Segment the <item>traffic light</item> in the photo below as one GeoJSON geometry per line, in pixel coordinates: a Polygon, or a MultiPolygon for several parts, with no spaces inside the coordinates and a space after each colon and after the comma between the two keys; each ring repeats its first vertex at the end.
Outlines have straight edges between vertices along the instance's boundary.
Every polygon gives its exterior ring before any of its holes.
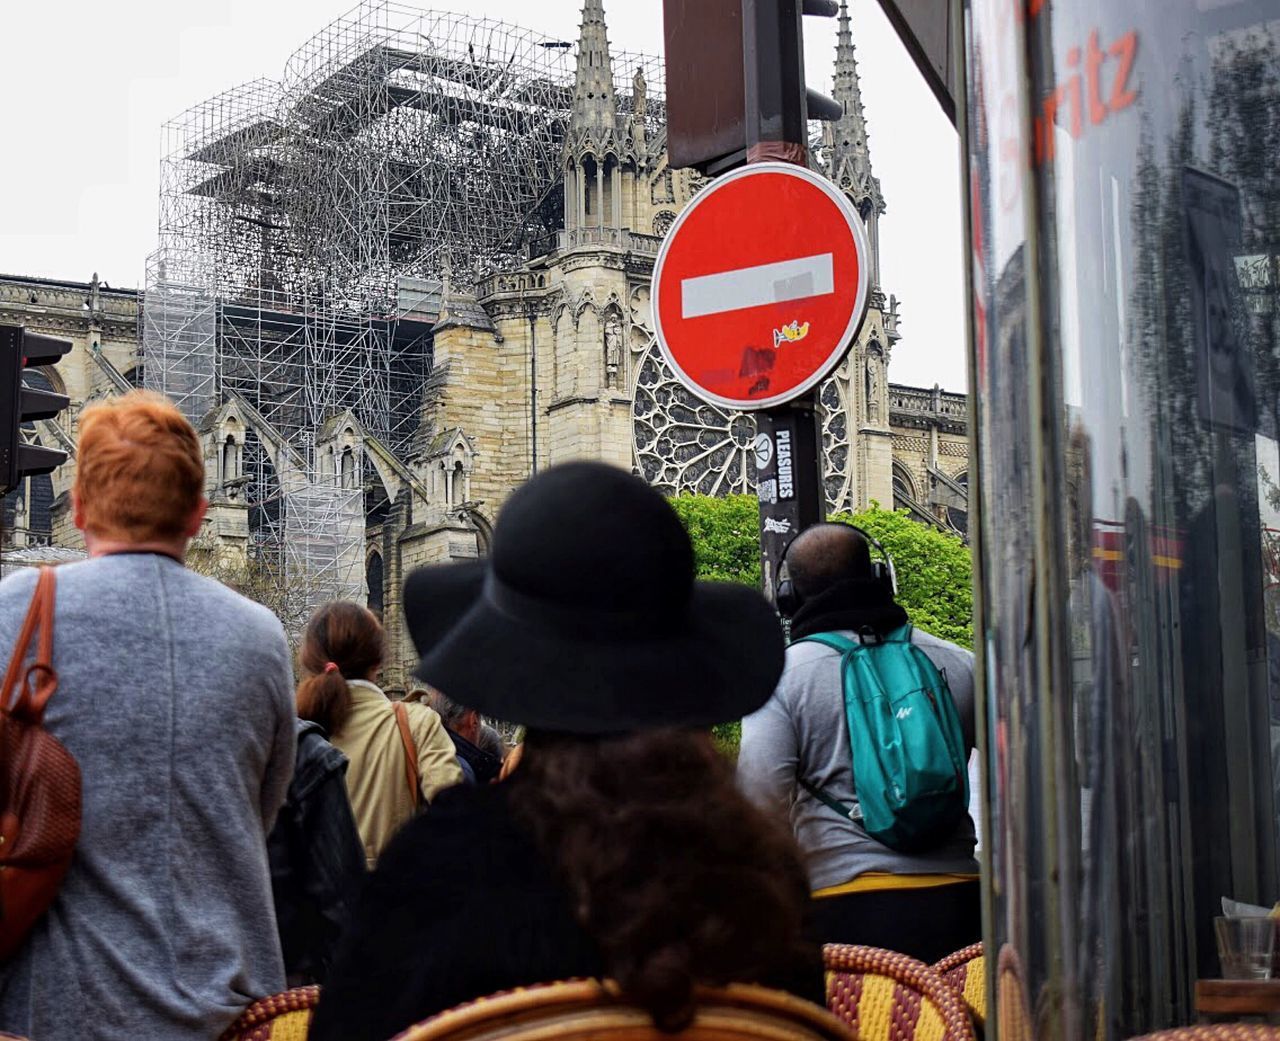
{"type": "Polygon", "coordinates": [[[837,0],[664,0],[668,155],[672,168],[693,167],[708,175],[724,172],[751,159],[780,158],[802,161],[799,150],[805,146],[808,118],[834,120],[842,116],[841,104],[804,86],[802,14],[834,17],[839,10],[837,0]]]}
{"type": "Polygon", "coordinates": [[[23,379],[23,369],[54,364],[72,349],[71,342],[44,335],[31,333],[18,326],[0,325],[0,494],[17,486],[24,477],[49,473],[67,459],[65,452],[27,443],[23,437],[22,426],[38,419],[52,419],[70,404],[65,395],[26,386],[23,379]]]}

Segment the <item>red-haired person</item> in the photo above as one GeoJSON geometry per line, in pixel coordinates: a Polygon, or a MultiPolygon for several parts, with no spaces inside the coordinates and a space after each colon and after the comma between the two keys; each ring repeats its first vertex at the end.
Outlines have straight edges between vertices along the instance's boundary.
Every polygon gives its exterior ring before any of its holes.
{"type": "MultiPolygon", "coordinates": [[[[199,532],[206,508],[204,456],[194,428],[172,404],[157,395],[135,392],[90,406],[80,416],[72,507],[90,559],[57,568],[52,661],[60,681],[44,715],[44,726],[76,757],[82,777],[82,823],[74,859],[55,900],[13,957],[0,965],[0,1030],[49,1041],[138,1037],[201,1041],[217,1037],[250,1002],[281,989],[285,980],[274,916],[265,840],[291,779],[296,748],[289,649],[280,623],[268,610],[183,566],[189,540],[199,532]]],[[[13,641],[32,597],[37,574],[27,569],[0,581],[0,640],[13,641]]]]}
{"type": "Polygon", "coordinates": [[[439,791],[462,782],[463,776],[452,743],[436,711],[420,703],[393,704],[375,681],[385,658],[385,640],[382,626],[369,609],[349,601],[335,601],[320,607],[308,623],[300,651],[300,661],[306,676],[297,689],[297,714],[324,727],[331,743],[348,757],[346,785],[369,867],[373,868],[382,849],[423,803],[429,803],[439,791]],[[413,763],[407,761],[411,748],[413,763]]]}

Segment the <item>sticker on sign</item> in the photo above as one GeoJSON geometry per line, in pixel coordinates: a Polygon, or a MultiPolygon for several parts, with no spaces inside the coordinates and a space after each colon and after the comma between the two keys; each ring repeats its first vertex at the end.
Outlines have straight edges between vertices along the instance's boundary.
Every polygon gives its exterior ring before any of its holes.
{"type": "Polygon", "coordinates": [[[869,250],[864,224],[847,198],[832,183],[805,168],[779,163],[759,163],[719,178],[695,198],[676,220],[660,251],[653,279],[653,310],[659,347],[679,379],[702,399],[733,408],[756,409],[783,403],[807,393],[835,366],[852,343],[865,315],[869,285],[869,250]]]}

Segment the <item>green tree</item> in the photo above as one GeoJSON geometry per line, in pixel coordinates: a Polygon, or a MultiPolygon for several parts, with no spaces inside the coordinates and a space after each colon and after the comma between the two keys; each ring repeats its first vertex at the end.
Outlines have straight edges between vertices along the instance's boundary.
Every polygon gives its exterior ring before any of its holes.
{"type": "Polygon", "coordinates": [[[669,501],[688,531],[694,548],[696,569],[699,579],[730,581],[759,586],[761,579],[758,531],[758,502],[754,496],[740,494],[721,497],[683,495],[669,501]]]}
{"type": "MultiPolygon", "coordinates": [[[[959,537],[913,520],[906,511],[890,511],[874,508],[856,515],[836,514],[831,520],[856,523],[880,541],[895,563],[899,586],[898,599],[918,628],[966,647],[972,647],[972,568],[970,552],[959,537]]],[[[758,586],[760,582],[757,499],[741,494],[722,498],[686,495],[670,500],[693,542],[697,575],[704,579],[735,581],[758,586]]]]}
{"type": "Polygon", "coordinates": [[[831,520],[854,523],[878,540],[895,563],[898,586],[897,600],[907,610],[913,625],[936,636],[968,648],[972,648],[972,612],[973,608],[972,561],[969,549],[958,536],[915,521],[905,510],[887,511],[874,507],[868,511],[851,516],[847,514],[833,516],[831,520]]]}

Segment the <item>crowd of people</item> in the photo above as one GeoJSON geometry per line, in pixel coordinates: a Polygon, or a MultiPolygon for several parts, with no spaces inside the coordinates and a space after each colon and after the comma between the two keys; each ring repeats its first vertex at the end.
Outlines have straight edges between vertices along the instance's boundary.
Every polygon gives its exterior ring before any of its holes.
{"type": "MultiPolygon", "coordinates": [[[[377,685],[387,652],[380,619],[359,603],[327,603],[309,620],[294,661],[284,629],[270,612],[183,566],[205,512],[203,451],[193,428],[164,398],[137,392],[93,405],[82,413],[72,507],[89,559],[56,568],[50,694],[41,726],[73,755],[81,776],[81,825],[73,859],[52,900],[0,967],[0,1029],[41,1041],[146,1037],[213,1041],[252,1001],[303,981],[322,984],[312,1039],[383,1039],[445,1008],[507,988],[570,977],[611,977],[667,1031],[691,1021],[694,985],[757,982],[823,1002],[822,943],[865,942],[931,958],[979,939],[973,821],[950,784],[923,840],[900,845],[873,826],[863,764],[851,762],[851,676],[862,647],[923,654],[943,676],[940,693],[954,702],[965,757],[973,746],[973,666],[967,651],[910,629],[885,572],[856,528],[822,524],[788,547],[790,647],[776,608],[747,586],[696,581],[691,541],[666,501],[637,477],[598,462],[561,464],[528,481],[502,508],[487,559],[418,569],[404,586],[404,619],[419,655],[416,693],[394,701],[377,685]],[[744,719],[738,767],[712,743],[711,726],[744,719]],[[522,742],[508,750],[486,719],[520,726],[522,742]]],[[[32,605],[38,574],[25,570],[0,581],[0,640],[11,646],[32,605]]]]}

